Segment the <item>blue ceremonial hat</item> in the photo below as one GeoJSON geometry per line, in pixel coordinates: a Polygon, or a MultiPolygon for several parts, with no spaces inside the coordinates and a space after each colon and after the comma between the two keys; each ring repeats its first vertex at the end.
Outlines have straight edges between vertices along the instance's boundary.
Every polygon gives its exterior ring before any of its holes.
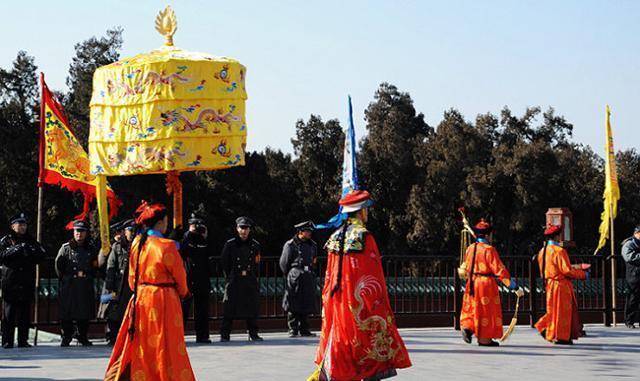
{"type": "Polygon", "coordinates": [[[16,223],[22,223],[26,224],[27,223],[27,219],[25,214],[22,212],[21,212],[11,217],[10,221],[10,225],[12,225],[16,223]]]}

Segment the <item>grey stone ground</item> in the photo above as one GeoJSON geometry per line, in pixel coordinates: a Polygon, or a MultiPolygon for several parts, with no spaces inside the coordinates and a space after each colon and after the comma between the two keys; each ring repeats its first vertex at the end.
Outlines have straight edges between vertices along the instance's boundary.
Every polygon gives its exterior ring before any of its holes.
{"type": "MultiPolygon", "coordinates": [[[[622,327],[610,328],[595,325],[587,327],[588,336],[571,347],[552,346],[543,341],[533,329],[519,326],[509,341],[499,348],[487,348],[464,344],[456,331],[449,329],[403,329],[401,333],[410,351],[413,367],[399,372],[395,380],[486,380],[490,381],[501,380],[519,381],[526,380],[636,380],[640,379],[640,330],[632,331],[622,327]]],[[[238,380],[247,381],[270,380],[305,380],[313,369],[312,359],[318,339],[289,339],[284,333],[266,333],[264,343],[246,343],[244,335],[234,335],[230,344],[194,345],[192,336],[188,338],[188,351],[198,380],[238,380]]],[[[28,380],[37,381],[60,380],[102,380],[110,349],[99,344],[89,349],[79,347],[59,348],[55,342],[47,342],[37,348],[0,350],[0,380],[28,380]]]]}

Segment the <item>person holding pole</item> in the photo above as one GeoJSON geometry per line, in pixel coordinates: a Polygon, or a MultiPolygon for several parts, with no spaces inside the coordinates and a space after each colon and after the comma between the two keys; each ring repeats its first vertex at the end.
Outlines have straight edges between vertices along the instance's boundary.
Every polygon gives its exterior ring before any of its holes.
{"type": "Polygon", "coordinates": [[[559,243],[562,232],[562,225],[548,225],[544,232],[545,242],[537,257],[538,262],[545,287],[546,299],[546,314],[541,317],[534,326],[546,340],[555,344],[570,345],[581,336],[582,326],[579,316],[576,297],[574,292],[572,280],[577,279],[588,279],[589,272],[571,265],[567,251],[559,243]]]}
{"type": "Polygon", "coordinates": [[[503,335],[503,326],[501,302],[497,280],[512,290],[517,290],[517,284],[504,265],[495,247],[491,245],[489,238],[492,231],[491,225],[482,218],[473,228],[477,241],[468,247],[465,254],[466,284],[460,319],[460,323],[463,340],[469,344],[473,341],[471,336],[475,335],[479,346],[500,346],[494,339],[500,339],[503,335]]]}
{"type": "Polygon", "coordinates": [[[10,219],[11,231],[0,240],[0,264],[2,268],[1,274],[2,306],[3,310],[2,327],[2,347],[6,349],[13,348],[15,328],[18,327],[18,347],[30,347],[28,340],[31,306],[35,292],[36,265],[44,259],[46,253],[42,245],[30,236],[27,232],[27,219],[24,213],[20,213],[10,219]]]}
{"type": "Polygon", "coordinates": [[[626,275],[627,291],[625,309],[625,324],[628,328],[635,329],[635,323],[640,322],[640,224],[634,228],[633,236],[627,239],[623,242],[621,254],[625,262],[626,270],[626,275]]]}

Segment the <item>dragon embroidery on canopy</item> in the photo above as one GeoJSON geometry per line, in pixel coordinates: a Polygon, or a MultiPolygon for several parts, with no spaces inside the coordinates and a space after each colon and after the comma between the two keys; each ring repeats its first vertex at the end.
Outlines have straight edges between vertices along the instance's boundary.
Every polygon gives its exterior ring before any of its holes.
{"type": "Polygon", "coordinates": [[[358,330],[370,333],[370,341],[371,347],[366,350],[366,355],[359,361],[361,365],[365,360],[370,359],[375,361],[384,362],[393,359],[400,350],[397,348],[392,348],[393,340],[388,331],[388,327],[391,322],[391,317],[384,318],[378,315],[372,315],[364,319],[360,316],[365,306],[363,295],[369,295],[373,296],[382,294],[383,288],[379,281],[373,276],[369,275],[365,275],[358,280],[354,293],[354,297],[358,303],[355,307],[351,305],[349,307],[354,317],[358,330]]]}
{"type": "MultiPolygon", "coordinates": [[[[163,126],[173,126],[176,131],[181,132],[189,132],[201,129],[206,133],[208,132],[207,125],[213,124],[213,128],[212,133],[217,134],[221,132],[217,125],[222,124],[226,125],[229,131],[231,131],[231,123],[240,121],[241,118],[233,115],[231,111],[224,113],[222,109],[217,110],[207,108],[200,111],[195,121],[191,122],[188,118],[181,114],[180,109],[169,110],[161,113],[160,116],[163,126]]],[[[196,105],[198,107],[190,107],[187,111],[189,112],[200,106],[196,105]]]]}

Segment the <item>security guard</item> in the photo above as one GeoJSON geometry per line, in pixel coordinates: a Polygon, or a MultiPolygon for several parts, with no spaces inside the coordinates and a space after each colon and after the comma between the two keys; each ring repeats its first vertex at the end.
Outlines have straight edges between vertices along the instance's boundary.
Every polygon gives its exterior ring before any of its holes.
{"type": "Polygon", "coordinates": [[[93,345],[87,338],[89,320],[95,317],[95,308],[96,298],[94,288],[94,281],[98,267],[98,253],[94,246],[89,243],[88,234],[89,226],[87,222],[79,220],[73,222],[73,238],[61,246],[55,261],[55,270],[61,282],[59,294],[60,302],[60,318],[62,327],[62,347],[68,347],[74,335],[74,321],[78,332],[77,338],[79,343],[84,346],[89,346],[93,345]]]}
{"type": "Polygon", "coordinates": [[[284,244],[279,264],[282,271],[286,278],[286,287],[282,307],[288,314],[289,337],[295,337],[299,334],[304,337],[315,336],[309,329],[308,315],[316,312],[316,279],[313,268],[317,258],[317,245],[312,239],[312,234],[316,227],[310,220],[295,225],[296,231],[295,236],[284,244]]]}
{"type": "Polygon", "coordinates": [[[120,223],[118,228],[121,232],[118,236],[118,238],[112,245],[108,258],[106,266],[106,276],[103,296],[110,295],[108,309],[105,313],[109,329],[108,340],[108,345],[114,345],[129,301],[132,295],[132,291],[128,284],[129,264],[129,258],[130,248],[136,234],[134,219],[130,219],[120,223]]]}
{"type": "Polygon", "coordinates": [[[229,342],[233,319],[246,319],[247,328],[250,341],[260,341],[264,340],[258,335],[257,319],[259,312],[259,287],[257,278],[261,253],[260,243],[250,237],[251,228],[255,225],[249,217],[238,217],[236,221],[237,236],[227,241],[222,251],[221,262],[225,277],[226,284],[224,298],[224,315],[221,330],[221,342],[229,342]]]}
{"type": "Polygon", "coordinates": [[[36,264],[40,263],[45,257],[45,251],[41,245],[27,233],[27,220],[24,213],[20,213],[10,219],[11,232],[0,240],[0,262],[1,268],[3,312],[2,325],[2,346],[7,349],[14,347],[14,333],[17,325],[18,331],[18,347],[31,347],[28,343],[28,335],[30,319],[31,304],[34,298],[35,290],[35,284],[36,264]]]}
{"type": "Polygon", "coordinates": [[[204,220],[193,212],[188,222],[188,230],[185,234],[180,246],[181,253],[186,264],[188,277],[188,284],[193,297],[183,301],[183,315],[186,317],[193,300],[196,337],[196,343],[211,343],[209,336],[209,299],[211,287],[210,282],[211,273],[210,268],[210,263],[211,251],[208,246],[208,231],[204,220]]]}

